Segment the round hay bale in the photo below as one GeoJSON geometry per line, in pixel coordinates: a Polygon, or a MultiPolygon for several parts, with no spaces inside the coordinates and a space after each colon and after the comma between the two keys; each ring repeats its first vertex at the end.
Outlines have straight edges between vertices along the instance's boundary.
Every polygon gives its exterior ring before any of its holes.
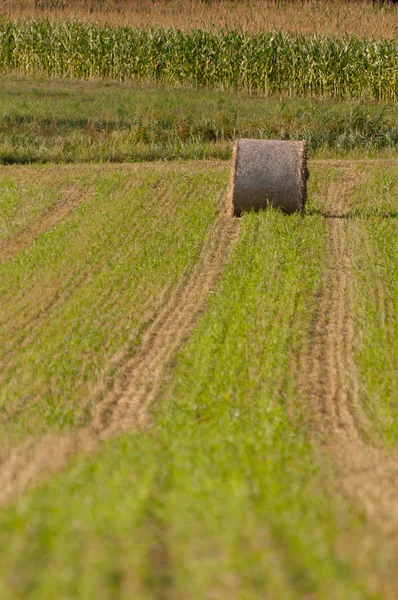
{"type": "Polygon", "coordinates": [[[304,211],[306,196],[306,183],[309,176],[306,161],[306,143],[302,141],[291,141],[240,139],[235,143],[233,154],[229,196],[232,215],[239,216],[245,211],[264,209],[270,205],[274,207],[280,207],[285,213],[292,213],[298,211],[304,211]]]}

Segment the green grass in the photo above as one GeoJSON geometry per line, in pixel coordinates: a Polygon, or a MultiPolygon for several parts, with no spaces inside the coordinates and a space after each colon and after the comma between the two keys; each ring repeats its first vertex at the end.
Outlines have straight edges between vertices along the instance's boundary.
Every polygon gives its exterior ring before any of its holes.
{"type": "Polygon", "coordinates": [[[182,158],[187,159],[217,158],[225,159],[230,157],[233,140],[240,137],[282,139],[305,139],[313,156],[350,155],[372,156],[381,151],[393,155],[398,147],[398,108],[396,103],[370,103],[355,101],[338,102],[334,100],[300,99],[272,97],[266,99],[253,95],[225,91],[203,90],[198,94],[197,90],[184,88],[172,89],[161,85],[121,84],[96,81],[76,81],[9,75],[1,75],[0,120],[0,163],[61,162],[116,162],[182,158]]]}
{"type": "Polygon", "coordinates": [[[355,318],[356,339],[354,350],[359,372],[360,392],[360,401],[370,422],[365,434],[380,444],[398,445],[398,428],[396,420],[398,401],[396,374],[398,367],[398,329],[396,311],[398,300],[398,271],[396,263],[397,243],[398,193],[398,172],[396,162],[368,161],[353,163],[341,161],[337,163],[318,164],[311,174],[312,197],[317,199],[310,209],[314,213],[329,214],[334,204],[344,192],[341,182],[344,173],[347,186],[352,186],[351,190],[347,189],[343,204],[347,209],[347,230],[351,264],[350,272],[355,318]]]}
{"type": "Polygon", "coordinates": [[[324,465],[299,428],[303,405],[297,379],[297,355],[309,341],[311,320],[322,275],[325,244],[325,222],[319,215],[287,217],[270,209],[258,215],[250,214],[242,217],[240,238],[217,291],[188,344],[178,355],[172,381],[164,387],[162,403],[158,405],[155,426],[147,432],[122,436],[106,443],[100,454],[76,460],[67,473],[3,510],[0,519],[0,591],[3,598],[191,598],[316,598],[356,599],[385,597],[380,583],[384,567],[381,549],[369,543],[366,529],[352,507],[336,499],[334,484],[325,478],[324,465]]]}
{"type": "Polygon", "coordinates": [[[53,77],[102,78],[123,81],[150,81],[181,85],[185,84],[260,93],[265,95],[280,94],[295,96],[333,97],[339,99],[363,98],[395,101],[398,94],[398,55],[396,41],[387,39],[376,41],[352,37],[339,38],[316,36],[294,35],[276,31],[268,33],[250,34],[242,31],[202,30],[186,31],[158,28],[142,30],[105,24],[77,22],[52,22],[48,19],[13,22],[2,19],[0,23],[0,71],[12,71],[27,74],[47,74],[53,77]]]}
{"type": "MultiPolygon", "coordinates": [[[[358,168],[364,175],[361,183],[356,189],[352,199],[352,206],[353,214],[366,217],[375,217],[374,222],[378,223],[380,218],[386,218],[388,223],[392,223],[398,214],[398,173],[397,164],[395,161],[389,164],[372,165],[372,163],[368,164],[359,165],[358,168]]],[[[393,240],[394,236],[390,238],[386,234],[386,238],[393,240]]]]}
{"type": "MultiPolygon", "coordinates": [[[[1,182],[0,193],[0,242],[4,242],[13,235],[24,230],[35,218],[38,218],[56,206],[60,201],[60,197],[63,190],[53,180],[53,185],[47,187],[39,184],[32,178],[29,182],[24,182],[23,186],[17,179],[0,173],[1,182]]],[[[77,186],[76,193],[80,191],[77,186]]]]}
{"type": "Polygon", "coordinates": [[[357,354],[362,378],[362,394],[364,405],[378,435],[384,443],[398,445],[398,426],[396,417],[398,404],[396,377],[398,366],[398,326],[396,312],[398,301],[398,270],[396,258],[398,250],[397,236],[398,232],[398,171],[396,166],[386,166],[375,169],[368,169],[363,183],[357,191],[357,202],[361,209],[360,214],[365,215],[360,232],[352,241],[352,250],[355,268],[355,295],[358,336],[357,354]]]}
{"type": "MultiPolygon", "coordinates": [[[[118,364],[112,360],[117,352],[134,353],[142,333],[174,286],[186,277],[198,259],[206,235],[214,219],[227,178],[226,167],[214,164],[209,168],[193,166],[169,168],[161,165],[126,166],[94,168],[90,167],[8,168],[0,171],[0,185],[6,205],[19,206],[19,212],[33,216],[31,193],[40,200],[42,196],[62,203],[72,184],[79,200],[66,218],[33,239],[13,257],[0,266],[0,336],[2,340],[0,351],[1,376],[0,409],[0,427],[3,441],[30,433],[36,435],[45,431],[66,429],[85,421],[92,405],[115,376],[118,364]]],[[[12,245],[13,237],[9,235],[8,244],[12,245]]]]}

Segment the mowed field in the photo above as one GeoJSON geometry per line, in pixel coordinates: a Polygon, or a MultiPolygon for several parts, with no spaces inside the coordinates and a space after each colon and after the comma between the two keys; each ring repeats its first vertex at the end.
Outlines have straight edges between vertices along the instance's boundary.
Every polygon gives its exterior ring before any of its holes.
{"type": "Polygon", "coordinates": [[[182,600],[267,599],[394,600],[398,595],[398,445],[397,400],[398,206],[396,30],[397,8],[388,4],[315,2],[288,4],[210,2],[108,2],[20,0],[0,7],[0,338],[0,598],[182,600]],[[227,202],[232,142],[240,137],[306,140],[309,152],[308,200],[305,214],[286,215],[272,208],[233,219],[227,202]],[[225,49],[244,58],[242,78],[238,60],[228,68],[225,49]],[[300,79],[305,60],[311,69],[300,79]]]}
{"type": "Polygon", "coordinates": [[[92,166],[6,166],[1,173],[2,204],[1,283],[2,386],[1,515],[2,597],[202,597],[300,598],[307,594],[333,598],[394,597],[397,525],[397,432],[395,418],[396,316],[397,291],[395,271],[397,168],[394,161],[312,161],[308,214],[288,217],[272,209],[236,220],[228,216],[225,204],[229,165],[219,162],[92,166]]]}

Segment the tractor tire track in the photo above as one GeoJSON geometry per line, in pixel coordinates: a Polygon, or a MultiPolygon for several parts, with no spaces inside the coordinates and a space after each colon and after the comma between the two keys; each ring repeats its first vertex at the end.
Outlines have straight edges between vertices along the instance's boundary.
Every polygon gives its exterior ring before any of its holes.
{"type": "Polygon", "coordinates": [[[384,531],[393,546],[392,555],[396,554],[398,539],[398,455],[366,441],[368,437],[363,435],[371,426],[362,409],[360,395],[359,376],[354,358],[355,330],[354,326],[353,281],[347,238],[362,226],[359,219],[332,218],[327,219],[327,259],[322,290],[311,345],[304,359],[305,395],[310,399],[312,412],[312,434],[325,447],[332,462],[337,466],[343,491],[348,496],[363,506],[369,520],[384,531]]]}
{"type": "Polygon", "coordinates": [[[53,227],[64,218],[79,204],[86,200],[86,195],[80,190],[74,188],[65,191],[63,199],[31,222],[20,231],[15,233],[8,238],[0,242],[0,267],[10,260],[34,242],[35,238],[41,235],[53,227]]]}
{"type": "MultiPolygon", "coordinates": [[[[14,322],[18,322],[16,329],[18,330],[22,328],[24,332],[24,338],[17,337],[7,348],[8,351],[16,346],[23,345],[27,345],[34,337],[34,330],[41,321],[42,317],[48,318],[73,295],[76,289],[80,288],[89,283],[92,278],[97,274],[101,267],[99,263],[95,268],[91,267],[76,273],[66,274],[65,272],[51,290],[47,290],[45,301],[37,309],[32,317],[32,308],[31,304],[24,304],[18,312],[14,312],[12,317],[14,322]]],[[[157,214],[160,219],[167,212],[172,214],[176,204],[171,202],[171,188],[165,188],[162,198],[162,203],[157,214]]],[[[57,221],[37,233],[31,241],[36,237],[59,222],[63,217],[67,216],[69,211],[59,216],[57,221]]],[[[114,255],[114,261],[124,252],[121,247],[114,255]]],[[[133,222],[131,228],[132,233],[136,227],[137,229],[137,224],[133,222]]],[[[21,251],[30,244],[28,244],[19,250],[21,251]]],[[[85,201],[80,198],[79,203],[85,201]]]]}
{"type": "Polygon", "coordinates": [[[126,366],[123,374],[109,398],[98,406],[94,414],[92,426],[103,438],[124,429],[145,425],[148,419],[148,409],[159,392],[164,380],[163,375],[167,370],[171,360],[188,337],[203,309],[208,295],[212,290],[228,255],[231,246],[236,239],[237,227],[236,221],[223,215],[218,220],[209,237],[207,252],[202,256],[188,281],[177,288],[164,309],[145,333],[140,351],[126,366]]]}
{"type": "MultiPolygon", "coordinates": [[[[112,388],[106,392],[103,400],[95,407],[91,423],[79,431],[63,436],[48,433],[40,439],[27,440],[20,445],[9,450],[0,463],[0,503],[4,504],[23,492],[31,484],[39,484],[66,467],[72,458],[80,453],[92,452],[99,449],[103,440],[127,430],[135,430],[149,424],[149,409],[158,398],[162,387],[171,371],[173,359],[192,331],[205,306],[208,297],[214,288],[238,236],[239,226],[238,220],[230,218],[224,203],[215,223],[208,235],[198,262],[187,279],[182,282],[169,297],[163,308],[146,331],[138,352],[123,364],[112,388]]],[[[117,363],[123,357],[118,356],[117,363]]]]}
{"type": "MultiPolygon", "coordinates": [[[[13,315],[13,321],[19,316],[19,321],[16,330],[23,329],[23,336],[17,335],[11,342],[7,342],[7,351],[8,355],[15,347],[22,347],[27,346],[32,343],[35,337],[39,326],[44,318],[49,319],[54,317],[59,309],[72,297],[76,290],[89,284],[101,269],[101,263],[94,268],[90,268],[63,278],[61,284],[46,294],[45,303],[37,308],[36,313],[25,321],[23,319],[24,314],[30,315],[33,308],[29,305],[25,305],[20,312],[13,315]]],[[[165,187],[161,205],[157,213],[157,218],[161,218],[167,213],[169,217],[178,210],[179,202],[172,202],[172,187],[165,187]]],[[[12,367],[12,358],[11,360],[2,363],[2,370],[4,374],[0,374],[0,384],[6,380],[6,373],[9,374],[12,367]]],[[[143,320],[147,321],[151,317],[151,313],[145,312],[147,306],[151,304],[151,298],[146,294],[143,295],[148,299],[143,308],[143,320]]],[[[109,307],[113,300],[104,291],[104,301],[102,305],[104,311],[109,307]]],[[[115,261],[123,252],[123,248],[113,255],[115,261]]],[[[190,190],[181,198],[181,202],[186,196],[190,190]]],[[[134,231],[135,227],[133,223],[131,230],[134,231]]]]}

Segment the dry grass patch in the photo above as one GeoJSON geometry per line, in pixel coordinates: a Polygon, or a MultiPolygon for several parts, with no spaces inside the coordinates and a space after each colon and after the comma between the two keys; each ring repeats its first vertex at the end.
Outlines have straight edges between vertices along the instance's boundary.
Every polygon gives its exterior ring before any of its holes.
{"type": "Polygon", "coordinates": [[[393,38],[397,36],[398,18],[398,9],[387,1],[384,6],[369,0],[348,2],[341,0],[331,2],[319,0],[311,0],[297,4],[293,2],[278,2],[263,0],[241,0],[232,4],[227,0],[219,0],[207,2],[198,0],[162,0],[155,2],[151,0],[141,0],[137,3],[126,0],[111,0],[94,2],[87,0],[65,0],[59,2],[52,0],[3,0],[0,9],[0,14],[9,18],[25,18],[48,17],[53,20],[63,20],[80,19],[91,22],[97,21],[123,25],[128,24],[138,28],[157,27],[174,27],[182,29],[202,28],[243,29],[252,33],[271,31],[275,29],[297,33],[316,33],[339,36],[348,35],[377,38],[393,38]]]}

